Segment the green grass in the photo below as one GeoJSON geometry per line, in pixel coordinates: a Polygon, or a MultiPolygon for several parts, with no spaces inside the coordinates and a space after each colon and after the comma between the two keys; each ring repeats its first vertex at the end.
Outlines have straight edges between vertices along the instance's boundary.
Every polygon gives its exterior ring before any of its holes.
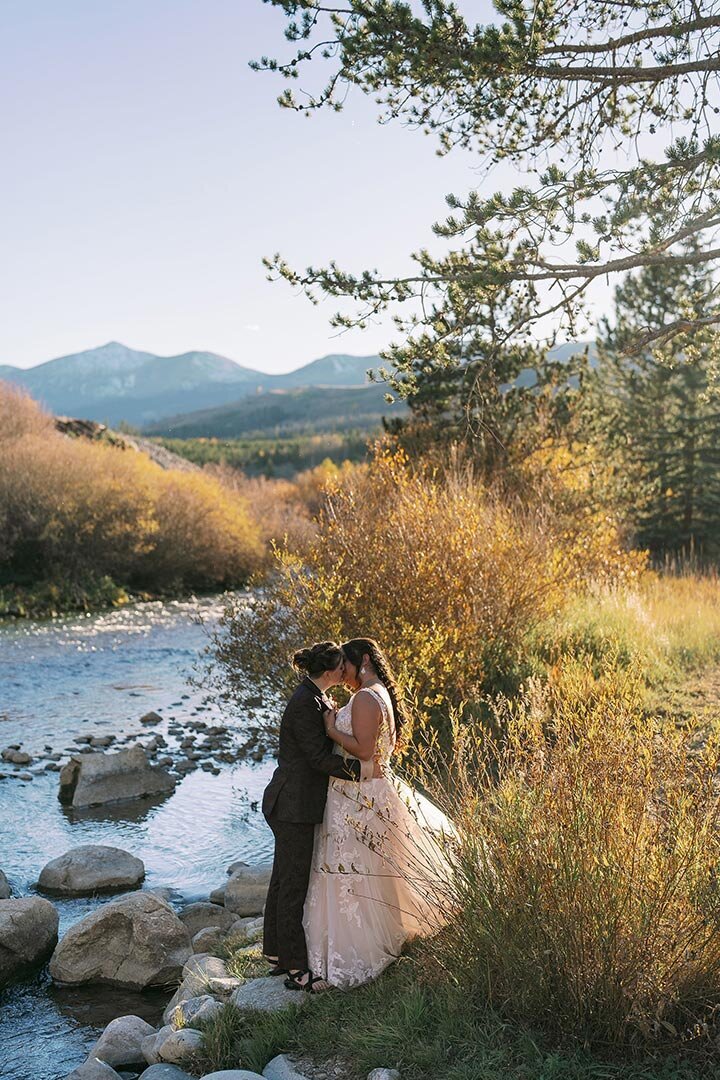
{"type": "MultiPolygon", "coordinates": [[[[287,1053],[311,1057],[319,1064],[331,1059],[343,1066],[345,1076],[363,1080],[371,1069],[384,1066],[399,1068],[403,1080],[705,1080],[720,1076],[720,1067],[711,1053],[700,1050],[670,1057],[660,1051],[629,1059],[608,1058],[576,1047],[560,1048],[544,1044],[540,1038],[491,1012],[463,988],[446,981],[441,985],[422,985],[414,960],[406,956],[375,982],[352,992],[327,992],[281,1013],[239,1012],[231,1007],[205,1029],[205,1049],[201,1064],[204,1072],[240,1067],[259,1072],[276,1054],[287,1053]]],[[[255,973],[255,965],[242,961],[248,977],[255,973]]]]}

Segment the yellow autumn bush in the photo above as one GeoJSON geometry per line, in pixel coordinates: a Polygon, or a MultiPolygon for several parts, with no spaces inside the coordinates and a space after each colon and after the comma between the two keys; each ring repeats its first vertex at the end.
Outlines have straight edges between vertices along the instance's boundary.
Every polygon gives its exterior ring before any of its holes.
{"type": "Polygon", "coordinates": [[[13,419],[0,433],[0,579],[6,584],[30,585],[48,579],[75,581],[108,577],[117,583],[148,589],[219,587],[246,581],[262,558],[262,543],[245,500],[224,488],[218,479],[200,473],[165,471],[141,453],[100,442],[67,438],[56,431],[52,422],[27,395],[4,389],[0,392],[0,418],[8,413],[13,419]]]}
{"type": "Polygon", "coordinates": [[[429,471],[413,467],[401,451],[379,445],[370,465],[348,470],[335,479],[319,517],[317,534],[305,552],[276,551],[276,573],[248,612],[243,603],[230,608],[215,645],[222,678],[238,696],[246,678],[269,689],[287,689],[289,653],[301,643],[328,638],[375,637],[386,647],[403,685],[424,714],[481,693],[483,688],[518,657],[530,630],[566,601],[569,591],[600,574],[617,578],[636,576],[645,560],[623,550],[616,528],[599,529],[592,519],[584,532],[558,512],[539,503],[522,504],[489,492],[467,467],[429,471]]]}

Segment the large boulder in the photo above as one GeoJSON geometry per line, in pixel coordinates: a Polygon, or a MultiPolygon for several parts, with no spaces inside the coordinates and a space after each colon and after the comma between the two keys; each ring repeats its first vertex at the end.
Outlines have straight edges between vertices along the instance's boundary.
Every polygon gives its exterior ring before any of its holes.
{"type": "Polygon", "coordinates": [[[97,1058],[113,1067],[143,1063],[144,1059],[141,1047],[144,1038],[155,1033],[155,1029],[140,1017],[133,1015],[117,1017],[108,1025],[89,1053],[89,1059],[97,1058]]]}
{"type": "Polygon", "coordinates": [[[37,897],[0,899],[0,987],[25,969],[44,960],[57,942],[59,917],[55,907],[47,900],[37,897]]]}
{"type": "Polygon", "coordinates": [[[0,900],[4,900],[10,898],[11,894],[11,888],[5,875],[0,869],[0,900]]]}
{"type": "Polygon", "coordinates": [[[48,863],[41,872],[38,885],[41,890],[56,895],[76,896],[104,891],[114,891],[137,887],[145,877],[145,867],[141,860],[119,848],[97,845],[84,845],[71,850],[48,863]]]}
{"type": "Polygon", "coordinates": [[[187,927],[192,938],[201,930],[208,928],[219,928],[224,931],[230,930],[237,917],[223,906],[208,902],[196,902],[185,907],[179,914],[179,918],[187,927]]]}
{"type": "Polygon", "coordinates": [[[142,747],[136,746],[114,754],[96,753],[83,754],[71,757],[60,773],[59,801],[73,807],[84,807],[174,791],[175,781],[164,769],[151,766],[142,747]]]}
{"type": "Polygon", "coordinates": [[[183,965],[192,954],[189,933],[168,904],[155,895],[141,892],[104,905],[71,928],[56,948],[50,963],[50,973],[58,983],[69,985],[98,982],[140,990],[150,986],[165,985],[179,981],[183,965]]]}
{"type": "Polygon", "coordinates": [[[250,916],[260,914],[263,910],[267,894],[272,868],[270,862],[253,866],[241,866],[234,870],[224,889],[224,906],[238,916],[250,916]]]}

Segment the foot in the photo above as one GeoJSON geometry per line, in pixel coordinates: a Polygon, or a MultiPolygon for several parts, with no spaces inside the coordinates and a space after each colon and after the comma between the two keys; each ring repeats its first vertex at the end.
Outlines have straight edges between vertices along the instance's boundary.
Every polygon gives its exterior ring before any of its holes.
{"type": "Polygon", "coordinates": [[[294,989],[310,993],[319,993],[331,989],[330,984],[319,976],[313,976],[312,972],[307,970],[290,971],[288,979],[285,980],[285,986],[289,989],[294,989]]]}

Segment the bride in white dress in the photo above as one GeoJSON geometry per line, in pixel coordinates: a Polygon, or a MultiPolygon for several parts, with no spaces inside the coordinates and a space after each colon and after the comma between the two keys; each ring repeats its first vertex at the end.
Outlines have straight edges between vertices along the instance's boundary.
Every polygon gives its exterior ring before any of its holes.
{"type": "Polygon", "coordinates": [[[349,703],[337,712],[325,713],[327,733],[336,744],[336,752],[364,760],[377,759],[383,768],[383,777],[361,783],[331,779],[323,822],[316,829],[312,870],[304,910],[304,926],[311,974],[306,989],[353,988],[377,977],[399,954],[407,938],[435,933],[446,920],[441,899],[448,868],[448,843],[455,830],[445,815],[391,772],[390,763],[406,713],[385,657],[373,639],[354,639],[342,647],[345,658],[345,684],[355,691],[349,703]]]}

